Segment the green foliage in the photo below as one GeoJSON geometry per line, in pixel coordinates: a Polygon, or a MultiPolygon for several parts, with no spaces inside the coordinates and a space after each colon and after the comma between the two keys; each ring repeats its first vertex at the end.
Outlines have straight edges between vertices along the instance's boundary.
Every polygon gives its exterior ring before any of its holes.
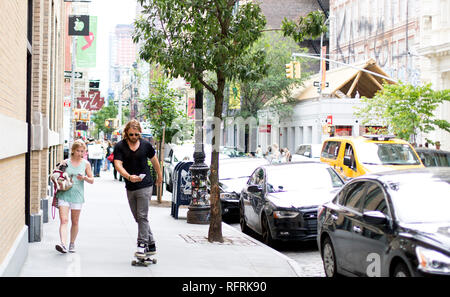
{"type": "Polygon", "coordinates": [[[328,29],[325,23],[326,19],[324,14],[319,10],[308,13],[310,14],[299,18],[297,22],[291,21],[285,18],[282,22],[282,29],[285,36],[289,36],[293,38],[298,43],[303,41],[306,39],[314,39],[318,37],[323,33],[326,33],[328,29]]]}
{"type": "Polygon", "coordinates": [[[214,86],[205,82],[202,77],[204,71],[211,71],[219,74],[218,80],[239,78],[245,80],[261,77],[260,66],[264,64],[264,53],[258,53],[243,60],[251,44],[259,38],[266,23],[258,4],[249,3],[241,6],[237,12],[233,15],[234,1],[224,0],[209,1],[205,0],[138,0],[143,6],[145,16],[135,21],[135,27],[134,42],[143,42],[140,53],[141,59],[158,63],[170,70],[170,76],[175,77],[181,76],[191,83],[194,88],[202,85],[214,94],[218,90],[214,86]]]}
{"type": "Polygon", "coordinates": [[[265,32],[259,40],[253,45],[252,50],[257,51],[261,50],[265,52],[268,66],[267,71],[267,75],[260,80],[240,83],[241,91],[241,108],[239,113],[234,115],[245,118],[251,116],[256,118],[258,111],[268,104],[280,114],[284,114],[292,109],[291,105],[285,104],[294,101],[291,97],[291,86],[302,82],[309,74],[303,71],[300,79],[289,79],[285,77],[285,65],[291,61],[291,56],[293,52],[305,52],[306,50],[301,48],[290,38],[285,37],[280,33],[276,32],[265,32]]]}
{"type": "Polygon", "coordinates": [[[101,131],[102,131],[106,134],[111,134],[114,130],[114,128],[109,128],[105,127],[105,120],[108,119],[112,118],[116,118],[118,113],[118,108],[114,104],[113,100],[109,100],[108,102],[108,106],[105,105],[98,111],[93,115],[92,120],[95,124],[96,130],[96,134],[97,134],[101,131]]]}
{"type": "Polygon", "coordinates": [[[436,91],[432,90],[430,83],[422,86],[414,86],[400,82],[399,84],[393,84],[383,83],[383,89],[377,92],[374,98],[370,98],[362,97],[363,107],[358,109],[354,114],[363,119],[363,124],[381,124],[388,127],[397,136],[405,140],[415,142],[417,132],[427,133],[438,128],[450,132],[450,123],[445,120],[435,118],[434,112],[439,105],[445,101],[450,101],[450,90],[436,91]]]}
{"type": "Polygon", "coordinates": [[[147,98],[141,100],[145,109],[145,113],[148,117],[148,118],[154,138],[160,142],[162,139],[163,127],[166,127],[166,136],[165,141],[172,139],[170,133],[177,133],[170,129],[174,120],[180,117],[186,117],[182,111],[177,107],[182,104],[181,95],[178,91],[168,87],[169,79],[160,76],[151,82],[152,88],[147,98]],[[170,135],[167,135],[168,131],[170,135]]]}

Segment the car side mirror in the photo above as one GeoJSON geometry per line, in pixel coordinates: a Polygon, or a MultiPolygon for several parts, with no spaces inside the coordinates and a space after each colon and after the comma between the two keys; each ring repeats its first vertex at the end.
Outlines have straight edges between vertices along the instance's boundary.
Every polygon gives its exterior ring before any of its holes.
{"type": "Polygon", "coordinates": [[[363,220],[370,224],[377,225],[383,225],[387,223],[387,218],[385,214],[379,211],[365,211],[363,214],[363,220]]]}
{"type": "Polygon", "coordinates": [[[261,187],[260,187],[257,185],[249,185],[247,189],[249,193],[250,192],[253,193],[257,193],[262,191],[261,187]]]}

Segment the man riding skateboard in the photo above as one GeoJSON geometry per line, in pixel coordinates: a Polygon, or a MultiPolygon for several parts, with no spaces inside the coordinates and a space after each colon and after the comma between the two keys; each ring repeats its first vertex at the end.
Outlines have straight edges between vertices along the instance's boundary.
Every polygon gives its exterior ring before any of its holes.
{"type": "Polygon", "coordinates": [[[123,140],[117,143],[114,149],[114,165],[116,169],[125,179],[127,196],[132,214],[138,225],[137,250],[135,256],[141,258],[150,255],[156,254],[156,248],[154,238],[148,220],[149,203],[152,195],[153,184],[160,185],[162,182],[162,174],[160,166],[153,147],[147,140],[141,138],[141,134],[142,130],[139,122],[134,119],[127,123],[123,132],[123,140]],[[149,158],[158,177],[154,183],[150,173],[150,168],[148,163],[149,158]]]}

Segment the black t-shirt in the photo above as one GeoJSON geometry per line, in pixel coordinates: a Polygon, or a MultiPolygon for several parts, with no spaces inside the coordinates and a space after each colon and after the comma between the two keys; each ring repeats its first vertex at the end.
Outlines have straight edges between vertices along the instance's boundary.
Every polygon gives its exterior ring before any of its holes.
{"type": "Polygon", "coordinates": [[[136,151],[132,151],[129,146],[126,140],[122,140],[117,143],[114,148],[114,159],[122,161],[124,169],[131,175],[135,175],[146,174],[145,178],[140,182],[133,183],[125,179],[126,185],[126,189],[132,191],[151,186],[153,185],[153,181],[150,172],[150,168],[147,161],[155,156],[155,151],[153,147],[149,142],[144,139],[140,139],[140,145],[136,151]]]}

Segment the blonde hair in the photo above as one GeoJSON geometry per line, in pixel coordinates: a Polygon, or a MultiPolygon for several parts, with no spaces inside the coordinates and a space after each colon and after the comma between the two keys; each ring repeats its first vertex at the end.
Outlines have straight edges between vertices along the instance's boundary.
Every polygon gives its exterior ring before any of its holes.
{"type": "Polygon", "coordinates": [[[80,139],[77,140],[76,139],[72,145],[71,150],[71,155],[73,155],[75,150],[79,148],[80,147],[84,147],[85,150],[87,150],[87,147],[84,141],[80,139]]]}
{"type": "MultiPolygon", "coordinates": [[[[123,134],[122,136],[124,140],[125,140],[129,139],[128,134],[129,129],[132,128],[138,130],[141,134],[142,132],[141,126],[138,120],[133,119],[127,123],[124,129],[123,134]]],[[[141,138],[141,135],[139,135],[139,138],[141,138]]]]}

